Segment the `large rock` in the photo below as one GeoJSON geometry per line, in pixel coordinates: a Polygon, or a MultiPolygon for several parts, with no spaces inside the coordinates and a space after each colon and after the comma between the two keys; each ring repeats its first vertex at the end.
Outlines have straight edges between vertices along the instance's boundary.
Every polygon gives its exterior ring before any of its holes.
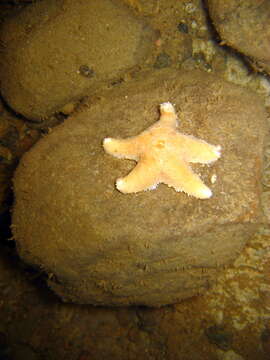
{"type": "Polygon", "coordinates": [[[262,70],[263,69],[270,74],[270,4],[269,0],[225,0],[207,0],[209,11],[215,27],[224,43],[225,43],[248,57],[257,70],[262,70]]]}
{"type": "Polygon", "coordinates": [[[127,70],[144,61],[153,43],[154,32],[143,22],[135,17],[128,8],[113,0],[93,0],[89,1],[81,0],[45,0],[31,5],[5,23],[0,34],[0,40],[5,50],[0,61],[0,70],[1,92],[8,104],[17,112],[32,120],[44,118],[59,110],[67,103],[80,99],[91,89],[95,89],[103,83],[107,83],[117,78],[127,70]]]}
{"type": "Polygon", "coordinates": [[[64,300],[83,303],[114,305],[143,304],[153,306],[173,303],[206,290],[214,279],[218,268],[231,262],[239,253],[250,236],[254,233],[261,218],[260,199],[260,181],[263,141],[266,131],[266,115],[261,102],[255,94],[210,75],[199,72],[179,72],[164,70],[104,93],[63,124],[56,128],[24,156],[16,172],[14,183],[16,201],[13,212],[13,230],[19,252],[24,260],[45,270],[49,275],[49,284],[64,300]],[[191,134],[223,148],[221,159],[210,167],[194,165],[194,169],[213,190],[214,196],[207,200],[199,200],[161,184],[156,190],[126,195],[115,190],[115,179],[128,173],[135,166],[133,161],[116,159],[105,153],[102,147],[102,141],[105,136],[125,137],[137,134],[159,119],[158,104],[169,100],[175,104],[180,120],[180,131],[191,134]],[[210,179],[217,175],[217,181],[212,185],[210,179]]]}

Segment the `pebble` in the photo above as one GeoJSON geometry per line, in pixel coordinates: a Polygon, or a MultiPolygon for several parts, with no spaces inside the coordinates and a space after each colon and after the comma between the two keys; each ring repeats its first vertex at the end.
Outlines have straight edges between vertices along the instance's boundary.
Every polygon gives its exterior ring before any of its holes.
{"type": "Polygon", "coordinates": [[[227,350],[230,349],[231,345],[232,345],[233,335],[227,331],[221,326],[214,325],[206,329],[205,333],[210,343],[214,344],[219,348],[223,350],[227,350]]]}
{"type": "Polygon", "coordinates": [[[171,64],[171,59],[169,55],[167,53],[163,52],[158,55],[154,64],[154,68],[159,69],[165,68],[170,66],[171,64]]]}

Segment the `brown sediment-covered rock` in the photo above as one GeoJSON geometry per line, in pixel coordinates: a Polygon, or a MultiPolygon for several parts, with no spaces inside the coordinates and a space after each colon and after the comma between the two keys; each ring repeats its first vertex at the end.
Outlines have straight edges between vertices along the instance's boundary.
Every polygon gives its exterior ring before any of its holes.
{"type": "Polygon", "coordinates": [[[269,0],[225,0],[207,0],[207,3],[210,15],[215,27],[225,44],[235,49],[248,57],[254,67],[258,70],[264,70],[270,74],[270,4],[269,0]]]}
{"type": "Polygon", "coordinates": [[[94,0],[90,1],[78,0],[49,0],[35,3],[29,6],[6,22],[3,26],[0,33],[0,40],[4,50],[0,62],[1,93],[10,106],[17,112],[32,120],[44,118],[59,110],[68,103],[82,98],[90,89],[94,89],[119,77],[126,71],[144,61],[148,55],[154,40],[154,31],[141,20],[135,17],[129,8],[113,0],[94,0]]]}
{"type": "Polygon", "coordinates": [[[231,262],[239,253],[262,219],[259,199],[263,141],[266,131],[266,114],[259,98],[253,93],[202,72],[181,72],[162,70],[103,93],[34,146],[23,158],[17,170],[14,182],[16,200],[13,211],[13,231],[20,254],[25,261],[40,267],[48,273],[50,286],[66,301],[99,305],[120,305],[141,304],[156,306],[177,302],[182,299],[202,292],[214,281],[218,268],[231,262]],[[210,143],[222,146],[222,157],[210,167],[194,164],[193,168],[213,191],[214,196],[206,200],[199,200],[161,184],[156,190],[124,195],[115,189],[115,179],[128,173],[135,166],[133,161],[116,159],[105,153],[102,147],[102,140],[108,136],[125,138],[139,133],[159,118],[158,105],[168,100],[175,104],[180,121],[179,130],[205,140],[210,143]],[[218,180],[211,184],[214,174],[218,180]]]}

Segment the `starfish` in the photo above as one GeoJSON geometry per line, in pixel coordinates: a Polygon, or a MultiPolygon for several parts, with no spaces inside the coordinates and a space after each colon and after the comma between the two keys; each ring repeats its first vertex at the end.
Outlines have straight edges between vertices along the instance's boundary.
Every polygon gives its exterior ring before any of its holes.
{"type": "Polygon", "coordinates": [[[123,193],[136,193],[140,191],[155,189],[160,182],[174,188],[177,192],[182,191],[197,198],[202,199],[211,198],[212,192],[203,182],[198,175],[194,173],[188,163],[197,163],[208,164],[217,160],[220,156],[221,147],[209,144],[202,140],[189,135],[182,134],[177,130],[178,122],[176,113],[174,107],[170,102],[160,104],[160,119],[147,129],[140,134],[136,136],[123,139],[105,138],[103,141],[103,147],[107,153],[116,157],[134,160],[138,163],[132,171],[127,176],[117,179],[116,184],[116,188],[123,193]]]}

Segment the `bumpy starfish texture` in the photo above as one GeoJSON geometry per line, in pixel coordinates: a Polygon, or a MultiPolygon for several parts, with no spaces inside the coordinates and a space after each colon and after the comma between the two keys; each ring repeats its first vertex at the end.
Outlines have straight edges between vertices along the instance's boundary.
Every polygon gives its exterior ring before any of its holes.
{"type": "Polygon", "coordinates": [[[181,191],[201,199],[205,199],[212,196],[212,192],[192,170],[188,163],[197,163],[208,164],[217,160],[220,156],[221,147],[212,145],[204,141],[189,135],[184,135],[177,131],[178,120],[175,110],[171,103],[167,102],[160,105],[160,111],[161,115],[159,120],[139,135],[125,139],[104,138],[103,143],[103,147],[107,153],[116,157],[134,160],[138,163],[136,166],[126,177],[117,179],[116,184],[116,188],[123,193],[135,193],[141,191],[155,189],[160,182],[174,188],[177,192],[181,191]]]}

